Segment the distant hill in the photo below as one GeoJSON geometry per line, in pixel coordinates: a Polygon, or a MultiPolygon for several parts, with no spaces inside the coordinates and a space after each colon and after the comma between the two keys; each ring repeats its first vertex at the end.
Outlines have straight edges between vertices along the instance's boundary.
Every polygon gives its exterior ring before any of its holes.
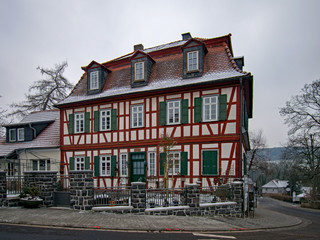
{"type": "Polygon", "coordinates": [[[284,147],[277,147],[273,148],[267,148],[260,150],[259,151],[260,154],[265,156],[269,158],[271,162],[272,161],[280,161],[281,159],[281,157],[285,149],[284,147]]]}

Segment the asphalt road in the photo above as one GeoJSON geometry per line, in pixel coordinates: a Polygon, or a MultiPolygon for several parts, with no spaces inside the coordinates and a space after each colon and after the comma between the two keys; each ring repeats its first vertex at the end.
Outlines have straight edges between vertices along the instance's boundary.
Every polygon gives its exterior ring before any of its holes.
{"type": "Polygon", "coordinates": [[[265,208],[283,213],[289,215],[299,217],[304,222],[296,227],[256,231],[232,232],[206,233],[185,233],[151,232],[147,233],[143,232],[120,232],[112,231],[63,229],[59,228],[32,227],[17,225],[0,225],[0,240],[15,240],[19,239],[28,240],[67,240],[93,240],[106,239],[110,240],[117,239],[143,240],[156,239],[162,239],[166,240],[173,239],[177,240],[218,239],[249,239],[260,240],[297,239],[311,240],[312,239],[320,239],[320,211],[305,209],[285,203],[267,198],[259,199],[259,207],[265,208]]]}

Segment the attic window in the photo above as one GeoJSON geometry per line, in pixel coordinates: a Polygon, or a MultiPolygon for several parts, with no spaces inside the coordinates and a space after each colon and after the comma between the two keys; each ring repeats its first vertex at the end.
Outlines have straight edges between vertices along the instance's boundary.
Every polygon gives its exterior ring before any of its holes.
{"type": "Polygon", "coordinates": [[[193,52],[188,52],[188,59],[187,57],[188,65],[187,63],[188,70],[186,71],[190,72],[199,71],[199,51],[191,51],[193,52]]]}
{"type": "Polygon", "coordinates": [[[9,141],[11,142],[15,142],[16,140],[16,129],[10,129],[9,132],[9,141]]]}
{"type": "Polygon", "coordinates": [[[24,134],[25,136],[24,128],[18,128],[18,141],[24,141],[24,137],[25,139],[24,134]]]}
{"type": "Polygon", "coordinates": [[[135,74],[135,78],[134,80],[135,82],[140,81],[144,81],[144,62],[138,62],[133,66],[135,66],[134,69],[135,73],[133,74],[135,74]]]}
{"type": "Polygon", "coordinates": [[[94,71],[90,73],[90,90],[94,90],[99,89],[99,73],[98,71],[94,71]]]}

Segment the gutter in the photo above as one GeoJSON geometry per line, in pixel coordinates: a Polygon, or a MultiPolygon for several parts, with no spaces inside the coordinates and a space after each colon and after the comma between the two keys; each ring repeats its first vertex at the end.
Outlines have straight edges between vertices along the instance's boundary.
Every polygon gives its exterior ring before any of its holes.
{"type": "Polygon", "coordinates": [[[29,127],[34,131],[34,140],[36,137],[36,129],[31,126],[31,123],[29,123],[29,127]]]}

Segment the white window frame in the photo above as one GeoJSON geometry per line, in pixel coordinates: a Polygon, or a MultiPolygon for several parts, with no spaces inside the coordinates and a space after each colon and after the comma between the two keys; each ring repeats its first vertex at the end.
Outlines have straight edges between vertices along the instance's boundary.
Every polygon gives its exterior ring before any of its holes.
{"type": "Polygon", "coordinates": [[[9,142],[16,142],[17,140],[17,129],[9,129],[9,142]]]}
{"type": "MultiPolygon", "coordinates": [[[[173,171],[173,175],[179,175],[181,172],[181,152],[170,152],[168,157],[168,160],[173,162],[172,168],[169,167],[168,170],[168,174],[171,175],[172,175],[172,171],[173,171]],[[177,163],[179,164],[175,164],[175,161],[179,162],[177,163]],[[169,156],[172,155],[173,155],[173,157],[169,156]],[[177,166],[179,167],[176,167],[177,166]]],[[[170,167],[170,164],[169,165],[170,167]]]]}
{"type": "Polygon", "coordinates": [[[172,100],[167,102],[167,124],[170,125],[180,124],[181,120],[181,100],[172,100]],[[177,110],[178,112],[178,118],[177,120],[175,116],[177,110]],[[171,116],[173,121],[171,123],[170,120],[171,116]],[[178,106],[174,106],[176,105],[177,102],[178,104],[178,106]],[[169,106],[172,104],[173,104],[173,106],[169,106]]]}
{"type": "Polygon", "coordinates": [[[148,176],[157,176],[157,157],[156,152],[148,152],[148,176]]]}
{"type": "Polygon", "coordinates": [[[78,156],[74,158],[75,170],[77,171],[81,171],[85,170],[85,156],[78,156]]]}
{"type": "Polygon", "coordinates": [[[128,175],[128,155],[127,153],[123,153],[121,154],[120,155],[120,177],[127,177],[128,175]]]}
{"type": "Polygon", "coordinates": [[[143,81],[144,79],[144,62],[138,62],[134,64],[134,81],[143,81]]]}
{"type": "Polygon", "coordinates": [[[102,155],[104,156],[100,156],[100,176],[111,176],[111,155],[102,155]]]}
{"type": "Polygon", "coordinates": [[[74,132],[77,133],[84,133],[85,125],[85,115],[82,111],[82,113],[75,113],[74,116],[74,129],[75,127],[74,132]]]}
{"type": "Polygon", "coordinates": [[[187,71],[189,72],[198,71],[199,69],[199,51],[191,51],[187,53],[187,71]]]}
{"type": "Polygon", "coordinates": [[[50,171],[50,160],[46,159],[39,159],[37,160],[32,160],[32,170],[35,171],[50,171]],[[44,160],[44,170],[42,169],[40,169],[40,162],[43,162],[44,160]],[[34,164],[36,161],[36,169],[34,169],[34,164]]]}
{"type": "Polygon", "coordinates": [[[111,130],[111,109],[107,109],[105,110],[100,110],[100,121],[99,125],[100,127],[100,131],[106,131],[111,130]]]}
{"type": "Polygon", "coordinates": [[[24,128],[18,128],[17,131],[18,141],[24,141],[25,137],[25,133],[24,128]]]}
{"type": "Polygon", "coordinates": [[[213,95],[209,96],[204,96],[202,102],[202,111],[203,115],[202,118],[204,122],[214,121],[218,121],[219,109],[219,99],[218,95],[213,95]],[[205,102],[207,101],[205,100],[210,99],[210,102],[208,103],[205,102]],[[215,99],[215,103],[213,103],[211,99],[215,99]],[[215,104],[215,109],[213,107],[215,104]],[[207,114],[208,110],[210,112],[207,114]],[[213,115],[215,114],[215,116],[213,115]],[[215,113],[214,112],[215,110],[215,113]]]}
{"type": "Polygon", "coordinates": [[[90,72],[90,90],[94,90],[99,89],[99,71],[92,71],[94,72],[90,72]]]}
{"type": "Polygon", "coordinates": [[[134,128],[139,128],[144,127],[144,104],[140,104],[136,105],[132,105],[131,108],[131,127],[134,128]],[[141,110],[138,109],[141,107],[141,110]]]}

